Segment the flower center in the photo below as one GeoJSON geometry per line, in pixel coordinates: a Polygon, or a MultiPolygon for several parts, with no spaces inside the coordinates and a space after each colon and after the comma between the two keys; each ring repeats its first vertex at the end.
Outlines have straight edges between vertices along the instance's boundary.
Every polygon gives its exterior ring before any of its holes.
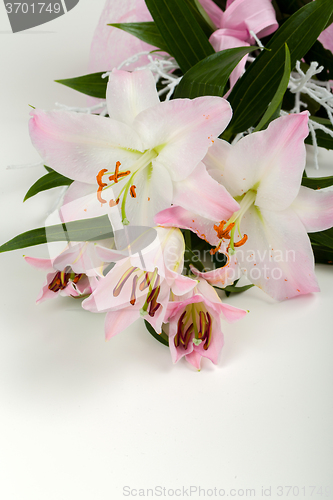
{"type": "Polygon", "coordinates": [[[132,275],[132,284],[129,302],[133,307],[136,303],[138,290],[141,292],[148,289],[145,302],[141,310],[143,314],[149,314],[152,318],[161,306],[157,301],[160,291],[160,277],[157,273],[157,268],[155,268],[154,272],[145,272],[136,267],[129,267],[122,276],[113,290],[113,294],[114,298],[119,296],[125,284],[132,275]],[[139,280],[143,277],[142,281],[139,280]],[[140,274],[137,274],[139,270],[140,274]]]}
{"type": "Polygon", "coordinates": [[[203,347],[206,351],[210,346],[212,335],[212,319],[210,314],[206,310],[203,304],[188,304],[178,321],[177,328],[177,333],[174,339],[174,344],[176,348],[180,346],[187,350],[190,340],[192,339],[193,344],[197,346],[204,342],[203,347]]]}
{"type": "Polygon", "coordinates": [[[55,293],[61,290],[63,290],[67,287],[69,282],[72,282],[75,286],[79,280],[83,277],[83,274],[75,274],[72,270],[70,266],[68,266],[62,271],[58,271],[54,276],[47,288],[55,293]]]}
{"type": "Polygon", "coordinates": [[[222,220],[219,225],[214,225],[214,228],[220,241],[216,248],[211,250],[210,252],[213,256],[220,248],[224,240],[229,240],[227,251],[229,254],[233,255],[235,251],[235,247],[239,247],[245,244],[248,238],[248,237],[245,233],[239,241],[235,242],[235,232],[237,227],[237,231],[241,236],[240,223],[244,215],[247,211],[254,203],[257,194],[255,190],[251,189],[246,194],[242,196],[239,202],[240,206],[240,209],[232,215],[230,219],[227,221],[222,220]]]}
{"type": "Polygon", "coordinates": [[[131,170],[124,171],[120,171],[121,162],[117,161],[114,173],[106,171],[108,169],[103,169],[98,172],[96,179],[98,185],[97,198],[101,205],[108,203],[102,197],[102,191],[113,186],[126,177],[130,175],[129,179],[122,188],[116,200],[110,200],[109,205],[112,207],[118,204],[122,195],[121,211],[122,215],[122,223],[127,226],[129,222],[126,216],[126,201],[129,193],[131,198],[137,198],[136,187],[133,183],[134,176],[141,170],[149,166],[152,160],[158,156],[159,152],[155,148],[144,152],[137,161],[135,161],[131,167],[131,170]],[[103,176],[109,175],[110,185],[103,181],[103,176]]]}

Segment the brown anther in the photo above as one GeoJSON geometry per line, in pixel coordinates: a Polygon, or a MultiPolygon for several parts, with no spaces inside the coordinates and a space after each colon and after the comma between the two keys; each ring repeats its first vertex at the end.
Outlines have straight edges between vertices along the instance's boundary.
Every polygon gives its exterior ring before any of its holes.
{"type": "Polygon", "coordinates": [[[186,310],[185,310],[180,317],[178,321],[177,328],[177,333],[174,339],[175,348],[176,347],[178,347],[180,343],[180,340],[181,342],[183,337],[184,327],[183,320],[186,314],[186,310]]]}
{"type": "Polygon", "coordinates": [[[77,284],[79,280],[83,277],[83,274],[76,274],[73,280],[73,283],[76,284],[77,284]]]}
{"type": "Polygon", "coordinates": [[[239,247],[245,244],[248,238],[248,237],[245,233],[243,237],[240,241],[234,243],[234,247],[239,247]]]}
{"type": "Polygon", "coordinates": [[[136,301],[136,294],[135,296],[136,289],[138,278],[138,277],[136,274],[133,278],[132,284],[132,288],[131,295],[130,304],[134,306],[136,301]]]}
{"type": "Polygon", "coordinates": [[[133,184],[130,188],[130,194],[132,198],[136,198],[136,190],[135,192],[136,186],[134,185],[133,184]]]}
{"type": "Polygon", "coordinates": [[[139,287],[140,291],[142,291],[146,289],[150,285],[151,279],[150,275],[151,273],[146,272],[143,280],[140,284],[139,287]]]}
{"type": "Polygon", "coordinates": [[[205,336],[206,340],[203,347],[206,351],[208,349],[211,342],[212,334],[212,322],[210,314],[207,311],[206,316],[207,322],[205,330],[205,336]]]}
{"type": "Polygon", "coordinates": [[[116,297],[120,294],[122,289],[126,282],[133,272],[137,270],[137,268],[136,267],[132,267],[128,269],[127,270],[122,276],[118,282],[116,286],[113,291],[113,296],[116,297]]]}
{"type": "Polygon", "coordinates": [[[194,329],[194,326],[192,322],[191,324],[187,329],[184,335],[183,339],[184,349],[186,350],[188,346],[192,333],[194,329]]]}

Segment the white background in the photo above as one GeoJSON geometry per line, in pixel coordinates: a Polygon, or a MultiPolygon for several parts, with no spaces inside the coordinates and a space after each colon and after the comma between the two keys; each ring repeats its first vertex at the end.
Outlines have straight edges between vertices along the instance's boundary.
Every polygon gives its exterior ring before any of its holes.
{"type": "MultiPolygon", "coordinates": [[[[278,486],[299,486],[299,498],[333,498],[333,437],[332,288],[333,267],[317,265],[316,271],[322,292],[277,304],[257,289],[226,299],[228,303],[251,310],[245,319],[233,325],[225,324],[225,344],[218,367],[204,362],[200,374],[184,361],[173,366],[168,349],[149,336],[140,321],[106,344],[103,329],[104,316],[83,311],[77,301],[61,298],[35,306],[35,300],[44,279],[43,273],[28,266],[21,255],[40,255],[41,248],[0,255],[1,346],[0,351],[0,498],[6,500],[102,500],[123,498],[123,486],[134,489],[161,487],[171,488],[193,487],[225,489],[225,496],[246,497],[246,488],[256,488],[256,498],[262,498],[262,487],[271,489],[271,498],[296,498],[297,488],[288,495],[278,496],[278,486]],[[329,495],[310,494],[310,486],[332,488],[329,495]]],[[[22,232],[42,225],[57,196],[55,190],[41,194],[23,204],[22,200],[27,190],[44,172],[42,167],[6,171],[7,164],[39,163],[39,156],[30,143],[27,128],[29,105],[52,110],[55,102],[84,106],[87,98],[52,81],[86,74],[90,42],[104,2],[80,0],[79,5],[67,14],[48,24],[13,35],[3,7],[0,3],[1,140],[0,159],[0,190],[1,244],[22,232]]],[[[333,172],[329,166],[321,175],[333,172]]]]}

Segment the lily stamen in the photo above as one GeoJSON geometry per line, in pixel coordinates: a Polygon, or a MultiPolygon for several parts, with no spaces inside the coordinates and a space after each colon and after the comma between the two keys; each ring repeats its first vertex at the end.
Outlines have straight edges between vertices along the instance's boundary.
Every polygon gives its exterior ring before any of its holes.
{"type": "Polygon", "coordinates": [[[135,296],[136,289],[138,278],[138,277],[136,274],[133,278],[132,285],[132,289],[130,303],[131,305],[135,305],[136,299],[136,294],[135,296]]]}
{"type": "Polygon", "coordinates": [[[130,194],[132,198],[136,198],[136,190],[135,192],[136,186],[134,185],[133,184],[130,188],[130,194]]]}
{"type": "Polygon", "coordinates": [[[128,279],[132,274],[132,273],[138,269],[139,268],[133,267],[131,267],[125,272],[118,282],[116,286],[113,291],[113,296],[116,297],[120,294],[123,287],[128,279]]]}

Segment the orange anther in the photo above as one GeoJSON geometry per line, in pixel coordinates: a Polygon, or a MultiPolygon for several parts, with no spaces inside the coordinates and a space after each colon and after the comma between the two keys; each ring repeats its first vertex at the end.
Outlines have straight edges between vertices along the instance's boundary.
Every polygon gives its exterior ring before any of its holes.
{"type": "Polygon", "coordinates": [[[234,243],[234,247],[239,247],[245,244],[248,238],[248,237],[245,233],[243,237],[240,241],[234,243]]]}
{"type": "Polygon", "coordinates": [[[136,186],[134,185],[133,184],[130,188],[130,194],[132,198],[136,198],[136,190],[135,192],[136,186]]]}
{"type": "Polygon", "coordinates": [[[105,173],[106,171],[107,173],[107,169],[103,169],[101,170],[100,170],[96,177],[97,182],[100,187],[104,188],[107,184],[102,182],[102,178],[105,173]]]}

